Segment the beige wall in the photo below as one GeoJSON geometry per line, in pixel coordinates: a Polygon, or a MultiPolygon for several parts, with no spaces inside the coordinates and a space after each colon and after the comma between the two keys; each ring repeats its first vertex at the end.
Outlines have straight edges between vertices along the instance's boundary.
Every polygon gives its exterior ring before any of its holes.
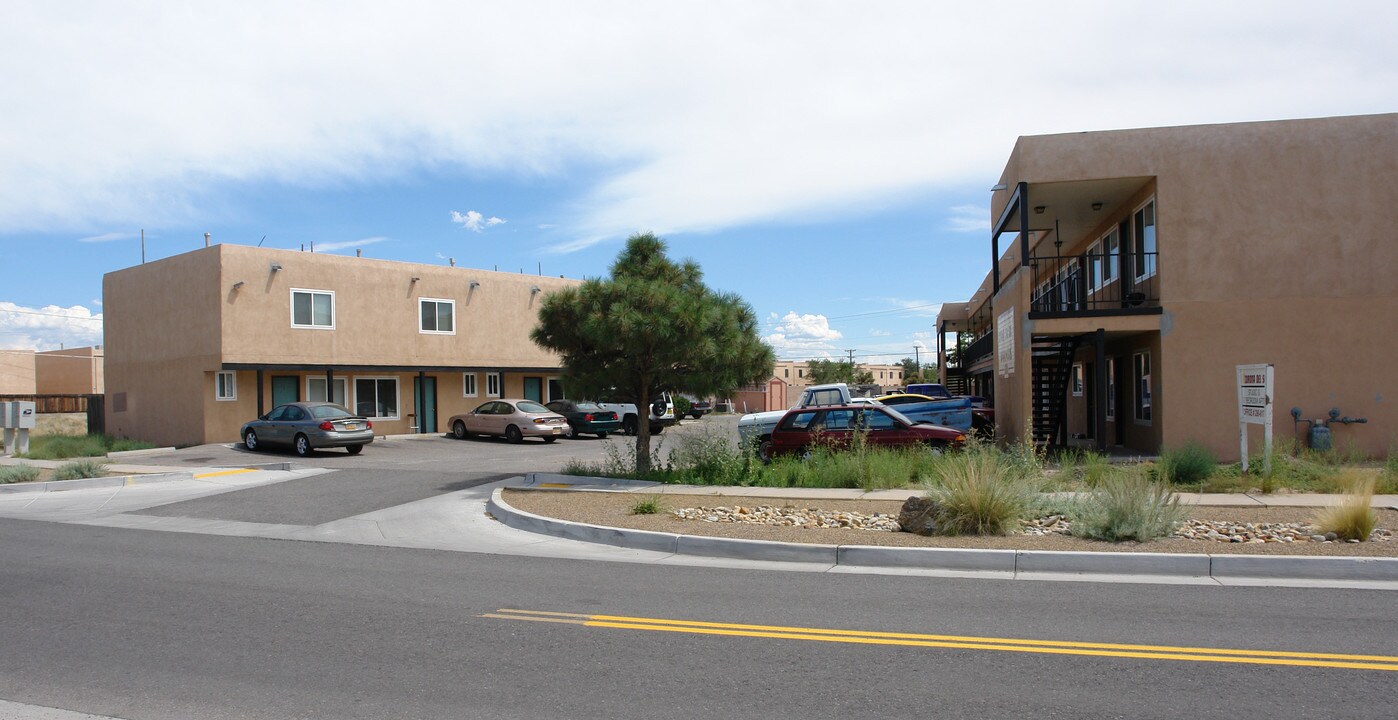
{"type": "MultiPolygon", "coordinates": [[[[1338,445],[1381,456],[1398,441],[1398,386],[1389,370],[1398,345],[1398,245],[1389,238],[1398,215],[1398,114],[1085,133],[1020,138],[1000,180],[1012,190],[1020,180],[1030,183],[1030,207],[1066,187],[1052,184],[1145,178],[1096,221],[1090,216],[1064,237],[1064,253],[1080,252],[1106,229],[1146,199],[1156,198],[1160,306],[1157,335],[1146,331],[1154,362],[1155,420],[1150,427],[1129,426],[1128,445],[1148,450],[1199,440],[1228,461],[1238,458],[1234,365],[1269,362],[1276,365],[1275,421],[1278,437],[1290,437],[1289,407],[1300,406],[1306,417],[1321,417],[1333,405],[1346,415],[1369,418],[1369,424],[1332,428],[1338,445]],[[1035,183],[1045,191],[1036,201],[1035,183]]],[[[1028,403],[1027,383],[997,379],[997,414],[1015,434],[1028,403]]],[[[1035,321],[1037,332],[1106,329],[1129,330],[1118,317],[1035,321]]],[[[995,315],[1010,307],[1027,308],[1028,292],[1012,284],[995,298],[995,315]]],[[[998,218],[1011,194],[1005,190],[994,195],[991,215],[998,218]]],[[[1016,327],[1021,360],[1027,352],[1030,334],[1016,327]]],[[[1087,205],[1094,190],[1086,190],[1076,200],[1087,205]]],[[[1022,310],[1016,322],[1027,326],[1022,310]]]]}
{"type": "Polygon", "coordinates": [[[46,394],[99,394],[104,392],[104,352],[101,346],[64,349],[37,353],[35,357],[36,392],[46,394]]]}
{"type": "Polygon", "coordinates": [[[298,394],[305,400],[307,377],[324,377],[328,365],[336,378],[348,378],[349,402],[355,404],[355,377],[397,377],[399,416],[374,420],[379,434],[409,433],[416,368],[437,379],[439,430],[451,414],[471,410],[485,399],[485,370],[504,371],[504,396],[521,396],[526,375],[544,378],[559,377],[559,358],[535,346],[527,335],[536,323],[538,305],[548,293],[579,283],[574,280],[311,253],[219,245],[108,274],[104,279],[109,430],[164,445],[236,441],[240,425],[258,414],[256,366],[263,367],[263,411],[270,410],[272,376],[297,376],[298,394]],[[291,320],[291,288],[334,292],[334,329],[293,328],[291,320]],[[455,301],[454,334],[432,334],[419,332],[419,297],[455,301]],[[216,400],[216,374],[230,365],[255,366],[235,369],[237,399],[216,400]],[[477,398],[463,398],[461,369],[480,369],[477,398]],[[117,394],[124,394],[125,411],[115,411],[117,394]]]}
{"type": "Polygon", "coordinates": [[[36,369],[35,352],[31,350],[0,350],[0,394],[34,394],[36,390],[36,369]]]}

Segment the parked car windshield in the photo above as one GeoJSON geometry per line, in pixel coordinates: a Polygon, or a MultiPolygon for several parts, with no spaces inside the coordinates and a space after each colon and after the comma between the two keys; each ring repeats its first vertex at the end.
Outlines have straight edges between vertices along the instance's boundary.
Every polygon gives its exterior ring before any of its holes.
{"type": "Polygon", "coordinates": [[[547,408],[540,404],[532,401],[523,401],[516,403],[516,407],[522,412],[535,413],[543,413],[552,412],[547,408]]]}
{"type": "Polygon", "coordinates": [[[577,402],[576,405],[577,410],[582,411],[599,411],[602,409],[596,404],[591,402],[587,402],[577,402]]]}
{"type": "Polygon", "coordinates": [[[894,417],[906,425],[910,426],[919,424],[897,410],[896,408],[886,406],[881,409],[889,415],[894,417]]]}
{"type": "Polygon", "coordinates": [[[322,405],[309,408],[312,416],[317,419],[330,419],[352,415],[348,409],[337,405],[322,405]]]}

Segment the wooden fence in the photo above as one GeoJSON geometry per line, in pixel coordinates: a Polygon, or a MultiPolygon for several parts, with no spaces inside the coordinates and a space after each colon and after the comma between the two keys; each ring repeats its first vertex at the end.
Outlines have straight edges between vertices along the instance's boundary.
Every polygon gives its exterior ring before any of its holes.
{"type": "Polygon", "coordinates": [[[24,401],[36,403],[36,414],[86,413],[88,433],[105,433],[105,411],[104,394],[48,394],[22,395],[6,394],[0,396],[0,402],[24,401]]]}

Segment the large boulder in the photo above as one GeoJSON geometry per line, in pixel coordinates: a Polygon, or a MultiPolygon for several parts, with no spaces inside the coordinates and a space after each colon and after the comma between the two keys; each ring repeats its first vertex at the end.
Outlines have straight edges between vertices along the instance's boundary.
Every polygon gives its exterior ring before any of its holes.
{"type": "Polygon", "coordinates": [[[906,500],[901,509],[897,520],[903,531],[926,536],[936,534],[937,530],[936,522],[940,514],[940,505],[935,501],[928,498],[917,496],[911,496],[906,500]]]}

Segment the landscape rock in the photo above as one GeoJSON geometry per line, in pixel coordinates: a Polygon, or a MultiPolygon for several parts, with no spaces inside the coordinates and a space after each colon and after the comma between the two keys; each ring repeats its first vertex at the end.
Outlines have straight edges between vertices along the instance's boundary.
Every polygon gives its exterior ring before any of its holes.
{"type": "Polygon", "coordinates": [[[936,520],[940,513],[940,505],[935,501],[928,498],[917,496],[911,496],[904,503],[900,511],[897,521],[902,531],[927,536],[936,534],[936,520]]]}

